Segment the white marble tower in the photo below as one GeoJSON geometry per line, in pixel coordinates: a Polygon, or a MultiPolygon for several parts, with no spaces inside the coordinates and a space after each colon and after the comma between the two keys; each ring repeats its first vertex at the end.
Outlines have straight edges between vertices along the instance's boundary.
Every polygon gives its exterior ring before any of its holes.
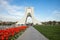
{"type": "Polygon", "coordinates": [[[36,20],[34,16],[34,11],[33,7],[26,7],[25,10],[25,14],[23,18],[15,24],[26,24],[28,16],[29,17],[31,17],[32,21],[32,22],[35,26],[35,24],[40,24],[38,25],[42,24],[38,21],[37,22],[37,18],[36,20]]]}

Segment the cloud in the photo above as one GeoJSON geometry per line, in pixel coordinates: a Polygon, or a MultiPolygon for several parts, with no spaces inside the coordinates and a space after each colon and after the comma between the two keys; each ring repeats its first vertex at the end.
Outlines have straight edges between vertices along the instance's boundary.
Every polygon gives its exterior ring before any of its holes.
{"type": "Polygon", "coordinates": [[[15,16],[5,15],[6,14],[1,14],[0,16],[0,20],[5,21],[18,21],[19,18],[15,16]]]}
{"type": "Polygon", "coordinates": [[[58,10],[54,10],[52,13],[52,18],[53,16],[56,21],[60,21],[60,11],[58,10]]]}
{"type": "Polygon", "coordinates": [[[60,11],[59,10],[55,10],[48,13],[50,14],[47,16],[43,15],[45,16],[42,16],[40,15],[41,16],[37,15],[40,16],[36,19],[40,19],[41,22],[50,21],[60,21],[60,11]]]}
{"type": "Polygon", "coordinates": [[[24,13],[23,10],[24,12],[23,8],[25,7],[13,5],[9,5],[8,1],[1,1],[1,4],[4,9],[5,7],[5,11],[6,9],[8,13],[14,15],[20,15],[18,14],[22,15],[24,13]]]}
{"type": "MultiPolygon", "coordinates": [[[[15,20],[17,16],[17,18],[20,17],[21,18],[24,15],[24,7],[21,6],[16,6],[16,5],[10,5],[8,0],[0,0],[0,17],[2,21],[3,19],[8,19],[9,21],[11,19],[15,20]],[[9,14],[8,16],[7,14],[9,14]],[[10,15],[13,15],[13,16],[10,15]],[[14,16],[14,17],[13,17],[14,16]],[[1,17],[2,17],[2,18],[1,17]]],[[[20,20],[20,19],[19,20],[20,20]]],[[[11,21],[12,21],[12,20],[11,21]]]]}
{"type": "Polygon", "coordinates": [[[51,13],[56,17],[60,17],[60,11],[56,10],[51,13]]]}

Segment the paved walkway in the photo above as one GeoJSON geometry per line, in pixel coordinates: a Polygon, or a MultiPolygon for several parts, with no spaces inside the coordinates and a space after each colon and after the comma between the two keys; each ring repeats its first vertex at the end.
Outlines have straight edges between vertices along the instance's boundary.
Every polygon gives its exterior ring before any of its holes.
{"type": "Polygon", "coordinates": [[[17,40],[49,40],[47,38],[40,33],[33,27],[32,26],[28,28],[17,40]]]}

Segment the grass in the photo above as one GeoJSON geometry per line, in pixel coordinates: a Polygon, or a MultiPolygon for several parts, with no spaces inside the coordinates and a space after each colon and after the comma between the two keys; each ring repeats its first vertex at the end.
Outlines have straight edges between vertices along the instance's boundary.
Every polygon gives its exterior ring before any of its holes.
{"type": "Polygon", "coordinates": [[[45,36],[50,40],[60,40],[60,25],[53,25],[55,26],[51,25],[34,25],[35,30],[36,29],[45,36]]]}

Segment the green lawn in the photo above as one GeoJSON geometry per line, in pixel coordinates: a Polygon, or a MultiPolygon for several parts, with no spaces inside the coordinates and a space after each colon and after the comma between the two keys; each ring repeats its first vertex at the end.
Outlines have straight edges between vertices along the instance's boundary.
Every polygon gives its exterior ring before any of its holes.
{"type": "Polygon", "coordinates": [[[49,39],[52,40],[60,40],[60,26],[58,25],[53,25],[55,26],[51,25],[35,25],[34,28],[35,28],[45,36],[49,39]]]}

